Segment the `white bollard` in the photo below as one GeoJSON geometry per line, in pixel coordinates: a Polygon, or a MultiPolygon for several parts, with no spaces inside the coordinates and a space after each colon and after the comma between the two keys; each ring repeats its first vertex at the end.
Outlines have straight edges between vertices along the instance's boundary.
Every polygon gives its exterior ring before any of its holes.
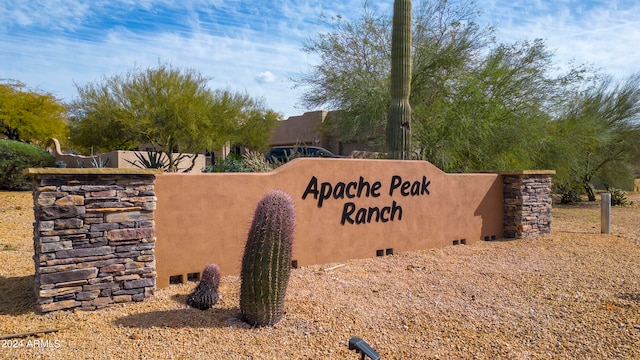
{"type": "Polygon", "coordinates": [[[611,193],[601,193],[601,234],[611,234],[611,193]]]}

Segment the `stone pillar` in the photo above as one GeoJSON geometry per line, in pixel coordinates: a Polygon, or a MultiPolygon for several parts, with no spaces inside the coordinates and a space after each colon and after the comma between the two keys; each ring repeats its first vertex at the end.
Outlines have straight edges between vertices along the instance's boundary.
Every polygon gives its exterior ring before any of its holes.
{"type": "Polygon", "coordinates": [[[552,170],[526,170],[522,171],[499,172],[503,178],[504,206],[504,238],[526,238],[551,233],[552,187],[551,176],[556,172],[552,170]]]}
{"type": "Polygon", "coordinates": [[[154,212],[156,205],[154,186],[157,170],[127,169],[67,169],[48,168],[44,169],[29,169],[24,172],[34,178],[33,196],[34,200],[34,244],[35,288],[38,310],[45,312],[66,309],[96,310],[117,303],[141,301],[153,294],[156,281],[154,212]]]}

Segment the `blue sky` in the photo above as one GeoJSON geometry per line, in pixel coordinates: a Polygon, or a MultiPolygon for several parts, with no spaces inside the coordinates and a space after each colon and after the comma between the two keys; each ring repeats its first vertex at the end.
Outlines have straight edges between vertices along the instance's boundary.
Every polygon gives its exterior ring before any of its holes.
{"type": "MultiPolygon", "coordinates": [[[[357,17],[362,9],[362,0],[322,1],[298,0],[4,0],[0,2],[0,78],[20,80],[30,87],[49,92],[63,100],[71,100],[76,94],[74,83],[82,84],[125,72],[135,66],[142,68],[157,66],[159,61],[178,67],[193,68],[212,78],[210,86],[248,92],[251,96],[264,98],[268,106],[288,117],[310,110],[299,107],[300,89],[294,89],[289,79],[294,73],[303,71],[316,61],[300,51],[304,42],[327,28],[318,20],[322,14],[330,16],[339,14],[346,18],[357,17]]],[[[555,51],[558,64],[565,65],[572,61],[592,64],[606,73],[623,78],[640,70],[640,2],[636,0],[477,0],[476,4],[482,12],[480,21],[496,25],[498,39],[505,42],[541,38],[555,51]]],[[[368,0],[382,10],[391,11],[393,1],[368,0]]]]}

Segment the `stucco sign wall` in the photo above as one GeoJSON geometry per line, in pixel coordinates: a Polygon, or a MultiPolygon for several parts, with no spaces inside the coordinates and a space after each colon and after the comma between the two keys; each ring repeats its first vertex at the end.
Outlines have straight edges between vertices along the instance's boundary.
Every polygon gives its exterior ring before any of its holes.
{"type": "Polygon", "coordinates": [[[197,273],[208,263],[218,263],[224,275],[238,274],[243,250],[254,209],[260,199],[271,189],[279,189],[286,192],[294,199],[297,217],[293,256],[299,266],[337,262],[355,258],[374,257],[381,249],[401,252],[475,241],[488,237],[503,237],[503,200],[501,176],[496,174],[447,174],[425,161],[412,161],[302,158],[294,160],[270,173],[200,174],[162,174],[156,179],[157,206],[155,220],[157,233],[156,256],[159,288],[168,285],[170,276],[197,273]]]}
{"type": "Polygon", "coordinates": [[[272,189],[282,189],[294,198],[297,221],[292,266],[332,263],[355,258],[390,255],[438,246],[467,244],[474,241],[501,238],[526,238],[551,233],[551,194],[553,170],[529,170],[507,171],[496,174],[445,174],[426,162],[409,161],[298,159],[269,174],[164,174],[155,170],[118,169],[28,169],[25,174],[34,177],[34,246],[35,278],[39,308],[42,312],[78,308],[92,310],[123,302],[142,301],[153,294],[155,286],[165,287],[174,279],[181,283],[190,280],[197,280],[203,267],[216,262],[226,276],[238,274],[245,242],[255,207],[262,197],[272,189]]]}

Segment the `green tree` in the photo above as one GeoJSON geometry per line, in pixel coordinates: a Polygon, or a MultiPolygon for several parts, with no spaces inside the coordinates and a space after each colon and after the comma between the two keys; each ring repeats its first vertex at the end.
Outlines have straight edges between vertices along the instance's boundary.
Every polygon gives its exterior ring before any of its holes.
{"type": "MultiPolygon", "coordinates": [[[[270,137],[277,125],[278,120],[282,115],[268,108],[263,99],[252,98],[248,94],[244,93],[234,92],[228,89],[223,90],[215,90],[213,93],[213,116],[217,119],[213,123],[218,125],[215,132],[229,134],[227,140],[235,145],[244,147],[258,151],[264,151],[268,148],[270,137]]],[[[218,143],[216,147],[217,148],[225,144],[218,143]]]]}
{"type": "MultiPolygon", "coordinates": [[[[494,42],[492,27],[481,27],[475,21],[479,11],[470,3],[441,1],[421,2],[413,16],[412,72],[410,93],[412,148],[415,157],[428,160],[445,171],[456,172],[483,170],[534,168],[538,166],[537,150],[550,141],[546,127],[577,89],[590,79],[591,72],[583,66],[571,67],[567,72],[559,73],[553,61],[553,55],[541,40],[502,44],[494,42]]],[[[392,101],[389,93],[391,41],[389,35],[390,23],[386,14],[379,15],[365,4],[364,16],[351,22],[338,19],[329,33],[321,34],[303,49],[320,56],[320,62],[309,73],[294,80],[306,90],[301,100],[309,106],[344,110],[323,128],[342,141],[360,141],[364,139],[379,145],[384,139],[384,111],[392,101]]]]}
{"type": "Polygon", "coordinates": [[[538,153],[548,140],[549,122],[558,110],[563,107],[578,85],[583,84],[587,70],[580,66],[555,76],[552,55],[541,40],[530,42],[525,41],[510,45],[500,44],[466,71],[460,72],[455,80],[450,80],[445,92],[431,98],[428,104],[417,104],[414,138],[421,158],[429,160],[444,170],[454,172],[466,172],[476,170],[530,169],[538,167],[538,153]]]}
{"type": "Polygon", "coordinates": [[[65,107],[52,95],[45,92],[29,89],[23,83],[16,81],[5,81],[0,84],[0,135],[12,140],[43,144],[51,137],[56,137],[62,139],[66,138],[67,128],[65,107]]]}
{"type": "Polygon", "coordinates": [[[305,107],[312,108],[324,107],[330,110],[341,110],[323,124],[322,130],[336,137],[339,141],[346,142],[352,141],[367,142],[380,147],[384,145],[384,137],[379,135],[385,133],[386,117],[390,96],[389,90],[391,22],[388,17],[378,14],[378,10],[365,3],[362,15],[357,21],[348,21],[339,16],[326,20],[332,31],[318,35],[303,46],[303,52],[320,57],[320,63],[314,66],[306,73],[300,74],[292,79],[297,87],[305,90],[300,100],[305,107]]]}
{"type": "Polygon", "coordinates": [[[567,184],[580,184],[592,202],[596,200],[594,186],[609,187],[630,188],[634,177],[634,172],[640,165],[640,73],[635,73],[623,81],[615,81],[610,77],[606,77],[586,90],[577,94],[565,110],[552,125],[552,140],[544,153],[544,166],[557,170],[557,182],[567,184]]]}
{"type": "Polygon", "coordinates": [[[104,150],[125,149],[147,144],[163,154],[167,161],[168,171],[176,171],[179,163],[187,159],[187,154],[195,154],[205,149],[218,149],[228,141],[237,141],[244,144],[262,146],[269,138],[274,125],[277,117],[274,112],[266,108],[262,101],[252,99],[247,94],[235,94],[229,91],[211,91],[207,86],[209,80],[194,70],[181,70],[162,64],[156,68],[134,69],[123,75],[117,75],[104,79],[102,83],[90,83],[84,86],[76,86],[79,96],[70,106],[72,117],[71,139],[74,143],[85,148],[94,146],[104,150]],[[242,125],[249,122],[263,126],[265,132],[251,137],[241,131],[242,125]]]}
{"type": "Polygon", "coordinates": [[[92,83],[82,86],[75,84],[78,95],[68,106],[70,117],[70,139],[73,144],[80,149],[85,150],[93,149],[97,152],[107,152],[115,150],[131,150],[136,148],[138,136],[132,129],[135,121],[128,114],[129,101],[126,97],[123,87],[126,80],[123,76],[117,75],[110,78],[105,78],[102,83],[92,83]]]}
{"type": "MultiPolygon", "coordinates": [[[[323,130],[343,142],[365,142],[384,148],[387,113],[392,100],[389,90],[391,86],[391,18],[365,2],[361,17],[352,21],[348,21],[339,16],[331,20],[329,32],[318,35],[305,44],[302,51],[319,57],[321,61],[307,72],[292,79],[298,87],[304,90],[301,100],[304,105],[310,108],[323,107],[330,110],[342,110],[323,126],[323,130]]],[[[473,20],[478,11],[467,3],[453,4],[444,0],[432,2],[422,1],[413,13],[412,30],[413,35],[411,89],[410,105],[415,110],[417,105],[430,105],[435,97],[448,95],[448,83],[457,76],[490,40],[493,29],[480,27],[473,20]]]]}

